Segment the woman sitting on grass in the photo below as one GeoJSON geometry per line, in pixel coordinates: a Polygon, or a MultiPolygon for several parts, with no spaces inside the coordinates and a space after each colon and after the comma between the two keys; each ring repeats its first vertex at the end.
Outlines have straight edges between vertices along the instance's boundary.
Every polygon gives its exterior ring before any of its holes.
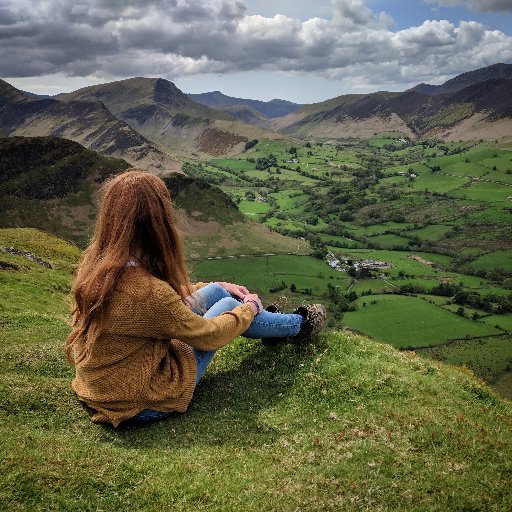
{"type": "Polygon", "coordinates": [[[84,253],[72,289],[75,302],[73,310],[73,329],[67,340],[66,351],[77,372],[72,385],[78,397],[92,413],[92,421],[110,423],[116,427],[123,421],[134,424],[160,420],[175,411],[183,412],[187,409],[195,388],[217,350],[241,335],[252,338],[261,338],[269,345],[283,340],[302,342],[320,330],[325,323],[325,309],[320,305],[301,306],[293,314],[282,314],[272,306],[264,311],[258,295],[249,292],[245,287],[225,282],[191,284],[185,265],[181,241],[175,226],[169,192],[161,179],[147,172],[130,170],[111,179],[104,185],[103,195],[93,240],[84,253]]]}

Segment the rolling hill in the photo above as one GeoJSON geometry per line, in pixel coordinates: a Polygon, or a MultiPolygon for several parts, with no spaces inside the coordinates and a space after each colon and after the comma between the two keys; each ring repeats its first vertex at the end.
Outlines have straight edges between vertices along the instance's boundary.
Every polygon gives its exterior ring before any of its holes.
{"type": "Polygon", "coordinates": [[[435,137],[447,140],[494,139],[506,136],[512,136],[512,78],[494,78],[478,82],[453,92],[431,95],[412,89],[402,93],[380,92],[364,95],[346,95],[324,102],[307,106],[274,122],[273,127],[289,135],[296,136],[371,138],[376,132],[399,131],[412,138],[423,137],[435,137]]]}
{"type": "Polygon", "coordinates": [[[172,158],[160,150],[151,142],[124,122],[117,118],[100,102],[71,101],[67,103],[51,98],[32,98],[0,79],[0,136],[53,136],[66,138],[77,142],[104,155],[122,158],[133,165],[159,173],[174,172],[180,169],[180,164],[172,158]]]}

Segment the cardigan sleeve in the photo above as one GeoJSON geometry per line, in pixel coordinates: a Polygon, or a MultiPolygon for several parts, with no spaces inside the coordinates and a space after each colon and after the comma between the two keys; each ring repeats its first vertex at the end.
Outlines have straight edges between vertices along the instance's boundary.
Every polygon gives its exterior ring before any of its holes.
{"type": "Polygon", "coordinates": [[[248,328],[254,316],[252,309],[248,304],[241,305],[216,317],[206,319],[196,314],[182,301],[180,296],[167,283],[159,283],[154,295],[158,302],[160,314],[155,319],[155,325],[160,331],[163,338],[169,337],[178,339],[197,349],[205,351],[215,350],[225,345],[248,328]]]}
{"type": "Polygon", "coordinates": [[[122,291],[114,297],[108,309],[105,328],[108,332],[138,337],[161,339],[177,339],[199,350],[210,351],[221,348],[246,330],[254,317],[253,309],[247,304],[241,305],[216,317],[206,319],[196,314],[182,300],[180,295],[167,283],[152,277],[148,280],[135,271],[131,277],[126,279],[122,291]]]}

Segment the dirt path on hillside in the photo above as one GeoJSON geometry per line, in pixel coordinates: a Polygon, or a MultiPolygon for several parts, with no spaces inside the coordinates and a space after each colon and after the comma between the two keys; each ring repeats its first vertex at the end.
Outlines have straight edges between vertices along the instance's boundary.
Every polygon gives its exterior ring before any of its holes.
{"type": "Polygon", "coordinates": [[[413,260],[417,261],[425,265],[430,267],[434,266],[434,262],[431,262],[422,258],[419,256],[415,255],[411,255],[409,258],[413,260]]]}

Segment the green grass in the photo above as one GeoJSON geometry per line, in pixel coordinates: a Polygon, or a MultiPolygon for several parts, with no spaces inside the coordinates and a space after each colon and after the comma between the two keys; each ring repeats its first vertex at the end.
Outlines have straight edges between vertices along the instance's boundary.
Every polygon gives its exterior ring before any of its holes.
{"type": "Polygon", "coordinates": [[[283,282],[286,284],[286,289],[278,293],[282,294],[289,293],[289,287],[293,282],[299,291],[311,288],[313,295],[319,296],[326,292],[328,283],[341,286],[342,289],[346,289],[348,279],[346,273],[336,271],[330,268],[326,262],[309,256],[281,255],[273,256],[253,256],[234,258],[202,260],[194,262],[195,274],[199,280],[206,281],[224,280],[242,283],[250,289],[267,297],[271,296],[270,290],[275,288],[283,282]]]}
{"type": "Polygon", "coordinates": [[[483,318],[480,320],[490,325],[496,326],[497,325],[503,329],[508,330],[506,331],[512,332],[512,313],[507,314],[491,315],[483,318]]]}
{"type": "MultiPolygon", "coordinates": [[[[59,238],[52,236],[33,228],[5,228],[0,230],[0,247],[4,247],[13,246],[25,251],[32,252],[50,263],[59,267],[75,263],[80,256],[81,252],[79,248],[74,245],[59,238]]],[[[0,253],[3,260],[8,256],[6,254],[0,253]]],[[[31,261],[24,261],[24,264],[32,265],[31,261]]]]}
{"type": "Polygon", "coordinates": [[[383,234],[387,231],[391,230],[395,230],[400,231],[407,230],[413,227],[413,225],[404,223],[404,224],[392,222],[386,222],[381,224],[375,224],[361,227],[360,229],[354,229],[354,232],[368,236],[376,234],[383,234]]]}
{"type": "MultiPolygon", "coordinates": [[[[360,279],[350,288],[359,295],[363,292],[368,292],[370,289],[373,294],[379,294],[387,292],[392,292],[397,289],[393,286],[394,282],[390,285],[390,284],[381,279],[360,279]]],[[[369,302],[373,299],[369,298],[366,298],[361,300],[363,301],[369,302]]]]}
{"type": "Polygon", "coordinates": [[[239,209],[242,213],[251,215],[264,213],[269,211],[271,209],[268,203],[264,202],[260,202],[244,200],[238,204],[239,209]]]}
{"type": "Polygon", "coordinates": [[[374,235],[368,239],[372,244],[376,244],[383,248],[392,248],[396,247],[401,248],[407,248],[408,244],[408,239],[394,234],[382,234],[380,235],[374,235]]]}
{"type": "MultiPolygon", "coordinates": [[[[383,171],[385,175],[391,175],[397,173],[403,172],[407,173],[408,170],[411,169],[417,173],[422,172],[428,173],[426,172],[432,172],[428,166],[422,163],[412,163],[410,164],[398,165],[387,167],[383,171]]],[[[407,177],[402,176],[401,178],[407,179],[407,177]]]]}
{"type": "Polygon", "coordinates": [[[506,208],[508,207],[498,207],[495,205],[486,205],[480,210],[472,213],[469,217],[471,221],[472,220],[484,224],[488,224],[492,225],[496,224],[509,225],[512,221],[512,216],[511,211],[506,208]]]}
{"type": "Polygon", "coordinates": [[[506,171],[492,171],[489,176],[490,179],[502,182],[507,184],[512,185],[512,163],[511,163],[509,168],[506,169],[506,171]]]}
{"type": "MultiPolygon", "coordinates": [[[[386,262],[393,265],[392,269],[387,270],[392,276],[397,274],[402,270],[408,274],[417,275],[433,275],[437,272],[431,267],[411,258],[417,252],[403,251],[396,251],[373,249],[341,249],[340,253],[357,260],[374,259],[386,262]]],[[[429,254],[421,253],[423,259],[429,261],[429,254]]]]}
{"type": "Polygon", "coordinates": [[[450,256],[442,254],[430,253],[418,251],[413,254],[420,257],[426,260],[431,262],[436,263],[441,266],[449,266],[454,259],[450,256]]]}
{"type": "Polygon", "coordinates": [[[255,164],[246,160],[236,159],[216,159],[211,161],[212,164],[222,167],[227,167],[233,169],[245,171],[251,170],[255,169],[255,164]]]}
{"type": "Polygon", "coordinates": [[[459,176],[474,177],[482,177],[489,173],[489,169],[484,165],[480,162],[474,162],[459,161],[442,167],[442,172],[459,176]]]}
{"type": "Polygon", "coordinates": [[[293,220],[285,220],[274,217],[270,217],[263,223],[267,226],[271,228],[279,228],[286,229],[292,231],[302,231],[304,228],[304,222],[293,220]]]}
{"type": "Polygon", "coordinates": [[[423,286],[426,290],[430,290],[440,283],[435,277],[425,278],[418,277],[406,278],[401,279],[397,277],[393,277],[390,282],[396,286],[399,287],[403,285],[413,285],[411,284],[423,286]]]}
{"type": "Polygon", "coordinates": [[[452,226],[440,225],[429,225],[423,228],[408,231],[408,235],[417,236],[422,239],[435,241],[443,238],[452,228],[452,226]]]}
{"type": "Polygon", "coordinates": [[[511,251],[497,251],[487,254],[486,254],[471,262],[471,267],[476,270],[489,270],[493,269],[502,268],[510,272],[512,271],[512,256],[511,251]]]}
{"type": "Polygon", "coordinates": [[[460,187],[469,182],[469,179],[446,175],[438,173],[434,173],[431,171],[426,171],[418,175],[418,178],[414,179],[411,183],[416,190],[427,190],[431,192],[445,193],[450,192],[460,187]]]}
{"type": "MultiPolygon", "coordinates": [[[[358,242],[352,239],[340,236],[331,235],[320,233],[318,235],[321,241],[326,244],[332,244],[339,243],[343,245],[343,247],[358,248],[364,247],[364,244],[358,242]]],[[[344,249],[338,248],[335,244],[331,250],[337,253],[344,249]]]]}
{"type": "Polygon", "coordinates": [[[289,189],[281,192],[268,194],[277,201],[280,211],[293,211],[293,213],[298,213],[303,210],[303,205],[308,201],[308,195],[297,189],[289,189]]]}
{"type": "Polygon", "coordinates": [[[380,295],[357,298],[358,311],[344,313],[344,323],[351,328],[399,348],[408,347],[434,346],[452,339],[499,334],[503,332],[491,326],[479,323],[459,316],[433,305],[418,298],[393,295],[380,295]],[[363,301],[368,305],[363,308],[363,301]]]}
{"type": "MultiPolygon", "coordinates": [[[[310,510],[403,510],[420,511],[473,510],[499,512],[512,507],[512,493],[508,484],[512,454],[512,407],[470,374],[348,333],[326,332],[303,346],[283,345],[268,349],[257,340],[237,339],[217,355],[197,389],[189,411],[148,427],[116,430],[92,424],[72,393],[70,382],[74,371],[65,361],[63,347],[68,328],[67,292],[61,290],[62,281],[69,282],[72,265],[67,245],[61,253],[55,240],[34,233],[17,239],[21,249],[32,250],[47,240],[46,257],[61,266],[53,271],[27,261],[28,269],[22,272],[2,271],[2,328],[0,332],[0,458],[0,501],[4,510],[35,511],[110,511],[209,510],[213,511],[310,510]],[[5,295],[5,281],[12,286],[5,295]],[[24,322],[13,321],[23,313],[24,322]],[[23,297],[23,306],[17,305],[18,297],[23,297]]],[[[24,258],[14,257],[18,264],[25,264],[24,258]]]]}
{"type": "Polygon", "coordinates": [[[458,189],[454,194],[458,197],[464,197],[472,200],[485,202],[488,203],[501,203],[509,201],[507,198],[512,195],[512,186],[506,186],[494,183],[478,182],[472,182],[470,186],[458,189]]]}

